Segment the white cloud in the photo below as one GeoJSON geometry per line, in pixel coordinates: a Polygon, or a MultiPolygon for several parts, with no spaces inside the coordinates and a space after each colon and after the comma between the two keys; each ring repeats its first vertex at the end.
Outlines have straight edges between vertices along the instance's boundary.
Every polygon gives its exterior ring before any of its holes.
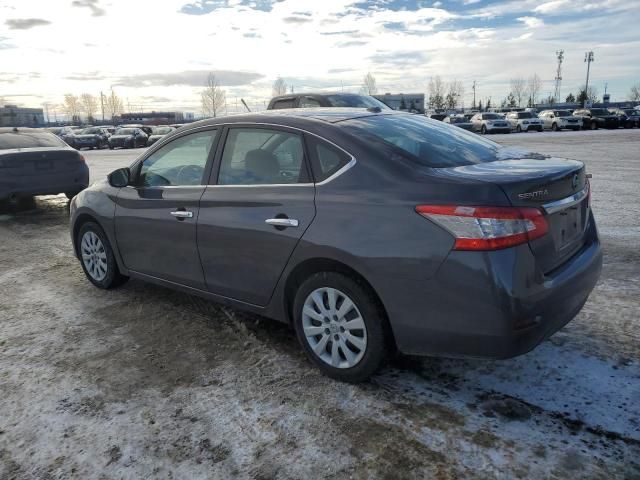
{"type": "Polygon", "coordinates": [[[517,20],[524,23],[527,27],[532,28],[536,28],[544,26],[544,21],[541,19],[536,17],[526,16],[524,17],[519,17],[517,20]]]}

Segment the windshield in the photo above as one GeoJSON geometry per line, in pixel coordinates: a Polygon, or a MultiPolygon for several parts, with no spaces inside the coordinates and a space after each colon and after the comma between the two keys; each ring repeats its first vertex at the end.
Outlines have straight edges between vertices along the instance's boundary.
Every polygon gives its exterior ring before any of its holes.
{"type": "Polygon", "coordinates": [[[326,99],[330,102],[332,107],[352,107],[361,108],[378,107],[382,109],[389,109],[386,105],[380,101],[372,97],[368,96],[351,94],[342,94],[340,95],[327,95],[326,99]]]}
{"type": "Polygon", "coordinates": [[[372,145],[383,144],[424,166],[437,168],[442,167],[455,167],[492,161],[502,157],[499,153],[503,147],[498,144],[462,129],[453,129],[442,122],[432,120],[422,116],[410,115],[378,115],[347,120],[337,124],[348,132],[372,145]]]}
{"type": "Polygon", "coordinates": [[[483,116],[482,118],[486,120],[494,120],[503,119],[499,115],[490,113],[486,114],[483,114],[483,116]]]}
{"type": "Polygon", "coordinates": [[[152,134],[157,135],[164,135],[170,133],[172,130],[172,128],[168,127],[154,127],[152,130],[152,134]]]}
{"type": "Polygon", "coordinates": [[[51,133],[39,132],[20,131],[18,132],[12,132],[0,133],[0,150],[7,149],[29,148],[42,147],[62,147],[67,145],[59,139],[59,138],[51,133]]]}
{"type": "Polygon", "coordinates": [[[556,111],[554,112],[555,116],[560,117],[568,117],[572,116],[570,112],[566,111],[556,111]]]}
{"type": "Polygon", "coordinates": [[[518,114],[518,118],[521,119],[533,118],[533,115],[529,112],[521,112],[519,113],[518,114]]]}
{"type": "Polygon", "coordinates": [[[135,130],[136,129],[130,128],[122,128],[116,131],[116,135],[133,135],[135,130]]]}
{"type": "Polygon", "coordinates": [[[79,133],[82,134],[100,134],[101,132],[99,128],[86,128],[79,133]]]}
{"type": "Polygon", "coordinates": [[[610,115],[612,114],[608,111],[604,109],[592,109],[591,112],[592,115],[610,115]]]}

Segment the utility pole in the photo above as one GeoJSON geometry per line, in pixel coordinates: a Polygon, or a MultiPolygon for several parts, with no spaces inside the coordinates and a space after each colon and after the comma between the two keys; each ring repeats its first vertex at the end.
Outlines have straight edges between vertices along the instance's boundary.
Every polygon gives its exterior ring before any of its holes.
{"type": "Polygon", "coordinates": [[[104,119],[105,121],[104,114],[104,95],[102,91],[100,92],[101,106],[101,110],[102,122],[104,125],[104,119]]]}
{"type": "Polygon", "coordinates": [[[474,79],[472,87],[473,93],[473,102],[472,109],[475,109],[476,107],[476,82],[474,79]]]}
{"type": "Polygon", "coordinates": [[[560,92],[562,77],[561,72],[562,64],[564,57],[564,50],[560,50],[556,51],[556,55],[558,63],[555,81],[554,100],[559,102],[560,96],[560,92]]]}
{"type": "Polygon", "coordinates": [[[587,63],[587,71],[585,87],[585,96],[584,105],[582,106],[586,107],[589,100],[588,95],[589,76],[590,72],[590,63],[594,61],[594,55],[593,51],[590,51],[585,53],[585,57],[584,62],[587,63]]]}
{"type": "Polygon", "coordinates": [[[44,104],[46,113],[47,120],[47,124],[51,123],[50,122],[49,112],[48,107],[48,103],[46,103],[44,104]]]}

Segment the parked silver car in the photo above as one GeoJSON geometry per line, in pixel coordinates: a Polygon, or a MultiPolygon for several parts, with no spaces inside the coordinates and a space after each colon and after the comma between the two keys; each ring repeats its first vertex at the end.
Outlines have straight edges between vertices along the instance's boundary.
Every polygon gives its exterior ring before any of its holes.
{"type": "Polygon", "coordinates": [[[527,111],[522,112],[510,112],[506,114],[505,119],[509,124],[511,128],[517,132],[528,132],[532,130],[540,132],[542,131],[542,122],[535,113],[527,111]]]}
{"type": "Polygon", "coordinates": [[[572,115],[571,111],[567,110],[545,110],[540,113],[539,117],[542,122],[543,129],[550,129],[554,131],[558,131],[564,129],[580,130],[582,126],[582,122],[580,118],[572,115]]]}

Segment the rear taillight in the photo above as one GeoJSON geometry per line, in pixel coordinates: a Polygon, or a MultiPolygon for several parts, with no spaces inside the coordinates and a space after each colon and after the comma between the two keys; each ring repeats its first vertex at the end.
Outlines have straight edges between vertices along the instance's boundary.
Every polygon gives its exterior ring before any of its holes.
{"type": "Polygon", "coordinates": [[[82,154],[78,154],[79,160],[82,162],[86,162],[85,158],[82,154]]]}
{"type": "Polygon", "coordinates": [[[416,212],[433,221],[450,232],[455,238],[454,250],[496,250],[526,243],[547,234],[548,224],[542,212],[536,208],[461,206],[436,205],[421,205],[416,207],[416,212]]]}

